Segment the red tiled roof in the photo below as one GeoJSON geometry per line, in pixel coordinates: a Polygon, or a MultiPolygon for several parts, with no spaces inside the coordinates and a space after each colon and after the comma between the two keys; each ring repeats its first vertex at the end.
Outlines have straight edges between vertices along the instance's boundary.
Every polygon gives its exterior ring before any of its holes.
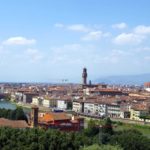
{"type": "Polygon", "coordinates": [[[29,128],[29,125],[25,122],[27,121],[21,120],[11,120],[3,118],[0,118],[0,127],[6,127],[19,128],[29,128]]]}
{"type": "Polygon", "coordinates": [[[139,111],[142,110],[140,111],[144,110],[147,110],[147,106],[143,104],[134,104],[134,106],[133,104],[131,108],[135,110],[139,111]]]}
{"type": "Polygon", "coordinates": [[[43,117],[38,120],[41,122],[48,122],[62,120],[66,120],[70,119],[69,115],[68,117],[66,113],[46,113],[43,117]]]}

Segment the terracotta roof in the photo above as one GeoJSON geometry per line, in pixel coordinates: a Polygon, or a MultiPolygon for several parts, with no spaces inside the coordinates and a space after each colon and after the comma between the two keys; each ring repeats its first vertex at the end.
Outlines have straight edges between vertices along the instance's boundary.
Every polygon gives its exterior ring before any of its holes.
{"type": "Polygon", "coordinates": [[[145,82],[144,85],[144,87],[150,87],[150,82],[145,82]]]}
{"type": "Polygon", "coordinates": [[[66,113],[46,113],[43,117],[38,120],[41,122],[48,122],[62,120],[66,120],[70,119],[69,115],[68,117],[66,113]]]}
{"type": "Polygon", "coordinates": [[[115,89],[103,88],[99,89],[90,89],[91,92],[120,92],[121,94],[122,91],[115,89]]]}
{"type": "Polygon", "coordinates": [[[143,111],[147,110],[147,106],[143,104],[134,104],[134,106],[133,104],[131,108],[138,111],[143,111]]]}
{"type": "Polygon", "coordinates": [[[0,118],[0,127],[6,127],[19,128],[29,128],[28,123],[27,125],[26,121],[22,120],[11,120],[3,118],[0,118]]]}

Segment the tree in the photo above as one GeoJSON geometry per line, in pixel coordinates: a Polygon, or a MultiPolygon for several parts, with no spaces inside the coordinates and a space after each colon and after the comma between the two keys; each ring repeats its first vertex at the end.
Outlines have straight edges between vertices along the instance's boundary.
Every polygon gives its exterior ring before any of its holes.
{"type": "Polygon", "coordinates": [[[103,126],[102,127],[102,132],[108,134],[112,135],[114,132],[113,133],[112,120],[111,122],[110,118],[106,118],[103,126]]]}
{"type": "Polygon", "coordinates": [[[144,124],[146,124],[146,120],[149,120],[150,119],[150,115],[140,115],[139,118],[144,120],[144,124]]]}
{"type": "Polygon", "coordinates": [[[112,136],[111,139],[110,143],[114,144],[118,144],[125,150],[150,150],[150,139],[147,139],[149,138],[143,136],[139,131],[135,130],[126,130],[122,131],[117,134],[112,136]]]}
{"type": "Polygon", "coordinates": [[[99,127],[96,123],[96,122],[97,121],[92,119],[88,121],[88,125],[87,129],[84,130],[85,135],[91,137],[92,137],[99,133],[99,127]]]}
{"type": "Polygon", "coordinates": [[[14,120],[25,120],[27,122],[28,121],[25,113],[24,112],[22,107],[17,107],[15,110],[5,109],[4,108],[0,109],[0,117],[9,119],[14,120]]]}
{"type": "Polygon", "coordinates": [[[27,122],[28,121],[26,116],[22,108],[23,107],[17,107],[16,112],[16,119],[14,120],[25,120],[27,122]]]}
{"type": "Polygon", "coordinates": [[[106,145],[99,145],[95,144],[93,145],[92,145],[82,149],[80,150],[124,150],[118,146],[106,145]]]}

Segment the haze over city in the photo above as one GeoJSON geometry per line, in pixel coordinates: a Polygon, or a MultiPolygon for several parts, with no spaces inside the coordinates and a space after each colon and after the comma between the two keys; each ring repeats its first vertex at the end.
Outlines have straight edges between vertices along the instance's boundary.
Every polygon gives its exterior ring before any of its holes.
{"type": "Polygon", "coordinates": [[[88,68],[88,77],[93,80],[94,80],[102,76],[121,75],[127,75],[149,73],[150,51],[150,45],[149,41],[150,33],[150,15],[149,11],[150,1],[146,0],[142,1],[132,0],[118,1],[120,0],[108,0],[104,1],[100,0],[62,0],[51,1],[53,0],[24,0],[18,1],[2,0],[0,3],[0,54],[0,79],[2,83],[7,81],[14,82],[60,82],[64,79],[66,79],[70,82],[80,82],[82,69],[84,67],[88,68]]]}

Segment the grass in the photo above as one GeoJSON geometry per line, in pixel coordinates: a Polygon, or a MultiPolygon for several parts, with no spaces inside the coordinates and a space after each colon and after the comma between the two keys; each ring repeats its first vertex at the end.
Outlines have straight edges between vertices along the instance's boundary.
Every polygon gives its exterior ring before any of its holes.
{"type": "MultiPolygon", "coordinates": [[[[139,131],[145,136],[149,138],[150,138],[150,126],[146,125],[133,124],[127,123],[123,123],[119,121],[112,121],[113,125],[112,123],[114,131],[118,131],[131,129],[135,129],[139,131]]],[[[91,120],[96,120],[96,124],[102,125],[104,122],[104,120],[97,119],[93,119],[91,120]]],[[[88,121],[91,119],[87,118],[85,120],[86,127],[87,127],[88,121]]]]}
{"type": "Polygon", "coordinates": [[[116,131],[126,130],[131,129],[135,129],[141,132],[143,135],[148,137],[149,139],[150,137],[150,126],[143,125],[133,124],[122,123],[120,124],[121,123],[116,123],[116,127],[113,129],[116,131]]]}

